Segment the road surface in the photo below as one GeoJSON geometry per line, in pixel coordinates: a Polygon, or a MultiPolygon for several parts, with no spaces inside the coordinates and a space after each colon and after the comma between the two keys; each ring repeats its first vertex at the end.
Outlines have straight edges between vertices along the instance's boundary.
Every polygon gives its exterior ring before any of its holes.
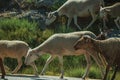
{"type": "MultiPolygon", "coordinates": [[[[66,77],[63,79],[59,79],[59,77],[57,76],[41,76],[37,77],[32,75],[7,75],[5,78],[7,79],[0,79],[1,80],[83,80],[80,78],[76,78],[70,77],[66,77]]],[[[86,79],[89,80],[96,80],[94,79],[86,79]]]]}

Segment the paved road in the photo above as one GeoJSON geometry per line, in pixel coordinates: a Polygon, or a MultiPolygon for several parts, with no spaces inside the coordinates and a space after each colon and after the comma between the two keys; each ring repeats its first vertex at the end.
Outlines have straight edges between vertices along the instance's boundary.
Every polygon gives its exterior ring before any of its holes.
{"type": "MultiPolygon", "coordinates": [[[[80,78],[76,78],[70,77],[66,77],[63,79],[59,79],[59,77],[53,76],[40,76],[38,77],[30,75],[29,76],[27,75],[8,75],[4,78],[7,78],[3,80],[83,80],[80,78]]],[[[87,79],[90,80],[94,80],[92,79],[87,79]]],[[[1,79],[0,78],[0,80],[1,80],[1,79]]]]}

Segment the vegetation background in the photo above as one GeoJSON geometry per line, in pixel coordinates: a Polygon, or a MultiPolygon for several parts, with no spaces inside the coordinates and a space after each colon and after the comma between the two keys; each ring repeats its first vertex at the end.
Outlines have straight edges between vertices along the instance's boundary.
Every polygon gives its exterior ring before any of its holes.
{"type": "MultiPolygon", "coordinates": [[[[10,40],[21,40],[26,42],[33,48],[39,45],[43,42],[49,37],[53,34],[58,33],[66,33],[70,32],[77,31],[75,28],[71,27],[66,31],[65,25],[62,25],[56,26],[53,28],[49,28],[45,30],[44,31],[39,29],[38,24],[35,22],[34,21],[30,22],[26,19],[9,18],[0,18],[0,39],[3,40],[3,39],[10,40]]],[[[65,76],[78,77],[82,77],[83,73],[84,74],[86,66],[86,61],[83,55],[79,55],[81,56],[64,56],[64,64],[65,76]]],[[[59,63],[57,58],[51,62],[46,71],[46,75],[54,75],[58,76],[60,72],[60,68],[58,63],[59,63]]],[[[92,62],[92,66],[90,70],[89,77],[92,78],[101,78],[100,70],[94,61],[93,59],[92,62]]],[[[46,61],[49,56],[48,54],[42,56],[35,62],[38,68],[39,72],[40,73],[46,61]]],[[[23,74],[34,74],[33,69],[29,66],[27,66],[24,64],[21,69],[18,73],[23,74]]],[[[5,64],[9,66],[12,71],[16,66],[17,64],[17,61],[14,59],[7,58],[5,61],[5,64]]],[[[66,0],[64,0],[60,3],[57,3],[53,6],[51,10],[55,10],[56,9],[63,4],[66,0]]],[[[97,34],[99,33],[97,28],[95,24],[93,27],[88,30],[90,30],[97,34]]],[[[118,73],[116,79],[114,80],[119,80],[120,78],[120,73],[118,73]]],[[[112,69],[111,72],[111,74],[109,74],[109,76],[108,80],[110,80],[109,79],[112,73],[112,69]]],[[[31,2],[31,0],[27,0],[30,2],[31,2]]],[[[23,60],[24,62],[24,57],[23,60]]]]}

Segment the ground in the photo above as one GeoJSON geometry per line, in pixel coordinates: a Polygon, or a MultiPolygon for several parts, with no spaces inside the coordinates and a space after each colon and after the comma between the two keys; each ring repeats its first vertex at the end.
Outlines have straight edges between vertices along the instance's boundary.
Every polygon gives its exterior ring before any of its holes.
{"type": "MultiPolygon", "coordinates": [[[[1,80],[83,80],[80,78],[76,78],[70,77],[66,77],[63,79],[59,79],[59,77],[57,76],[41,76],[37,77],[32,75],[8,75],[4,78],[6,79],[0,79],[1,80]]],[[[99,80],[97,79],[86,79],[89,80],[99,80]]]]}

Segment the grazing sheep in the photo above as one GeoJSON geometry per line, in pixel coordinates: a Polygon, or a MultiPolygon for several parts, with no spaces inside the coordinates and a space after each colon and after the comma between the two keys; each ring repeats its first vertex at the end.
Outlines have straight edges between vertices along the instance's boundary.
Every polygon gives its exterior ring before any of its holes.
{"type": "Polygon", "coordinates": [[[108,72],[111,66],[115,66],[116,68],[116,69],[111,80],[114,80],[116,73],[118,68],[120,68],[120,61],[119,63],[120,56],[120,52],[119,54],[120,50],[120,38],[111,38],[104,40],[96,40],[87,36],[83,36],[83,37],[79,39],[76,43],[74,47],[76,49],[74,50],[79,50],[83,49],[89,51],[91,55],[95,58],[97,58],[99,54],[96,54],[99,53],[101,54],[99,55],[103,55],[105,59],[108,64],[107,65],[106,72],[104,76],[103,80],[106,80],[108,72]],[[97,53],[95,53],[96,51],[97,53]]]}
{"type": "MultiPolygon", "coordinates": [[[[17,59],[18,64],[16,68],[11,72],[13,73],[17,73],[17,72],[20,68],[22,65],[22,57],[26,56],[27,52],[29,49],[29,48],[28,44],[22,41],[15,40],[11,41],[7,40],[0,40],[0,56],[4,62],[4,58],[7,57],[13,58],[17,59]]],[[[33,63],[31,63],[31,65],[34,69],[37,73],[37,69],[35,64],[33,63]]]]}
{"type": "Polygon", "coordinates": [[[0,57],[0,65],[1,71],[2,73],[1,78],[4,79],[6,74],[5,71],[2,60],[0,57]]]}
{"type": "Polygon", "coordinates": [[[120,24],[120,10],[119,12],[120,8],[120,2],[117,3],[113,5],[104,7],[100,9],[100,16],[104,18],[105,20],[108,14],[109,15],[114,18],[116,18],[114,21],[118,29],[120,29],[119,22],[120,24]]]}
{"type": "Polygon", "coordinates": [[[77,27],[80,31],[81,29],[82,28],[78,25],[77,20],[78,15],[79,17],[83,17],[92,16],[92,20],[91,23],[86,27],[88,28],[95,22],[98,15],[98,13],[100,10],[100,5],[103,4],[104,6],[104,1],[102,0],[67,0],[60,8],[55,11],[49,13],[48,15],[45,23],[47,24],[45,25],[49,25],[55,21],[58,15],[59,16],[64,15],[68,17],[67,28],[69,27],[73,17],[74,21],[74,23],[77,27]]]}
{"type": "MultiPolygon", "coordinates": [[[[46,68],[51,61],[56,57],[58,57],[60,64],[61,71],[61,75],[60,78],[63,78],[64,73],[63,68],[63,56],[68,55],[68,56],[71,55],[80,55],[84,54],[87,62],[87,66],[86,71],[82,78],[84,78],[88,75],[91,64],[91,60],[90,56],[89,56],[87,51],[81,50],[75,51],[73,47],[74,43],[83,35],[88,35],[92,37],[93,38],[97,37],[95,35],[95,34],[89,31],[82,31],[78,32],[64,33],[55,34],[53,35],[40,45],[37,47],[28,51],[25,61],[26,64],[28,65],[33,62],[40,56],[43,54],[45,54],[49,53],[50,55],[50,56],[47,60],[45,65],[41,73],[43,75],[45,71],[46,68]]],[[[102,65],[102,64],[103,63],[99,64],[100,69],[102,65]]],[[[102,74],[103,75],[104,73],[101,68],[102,74]]]]}

